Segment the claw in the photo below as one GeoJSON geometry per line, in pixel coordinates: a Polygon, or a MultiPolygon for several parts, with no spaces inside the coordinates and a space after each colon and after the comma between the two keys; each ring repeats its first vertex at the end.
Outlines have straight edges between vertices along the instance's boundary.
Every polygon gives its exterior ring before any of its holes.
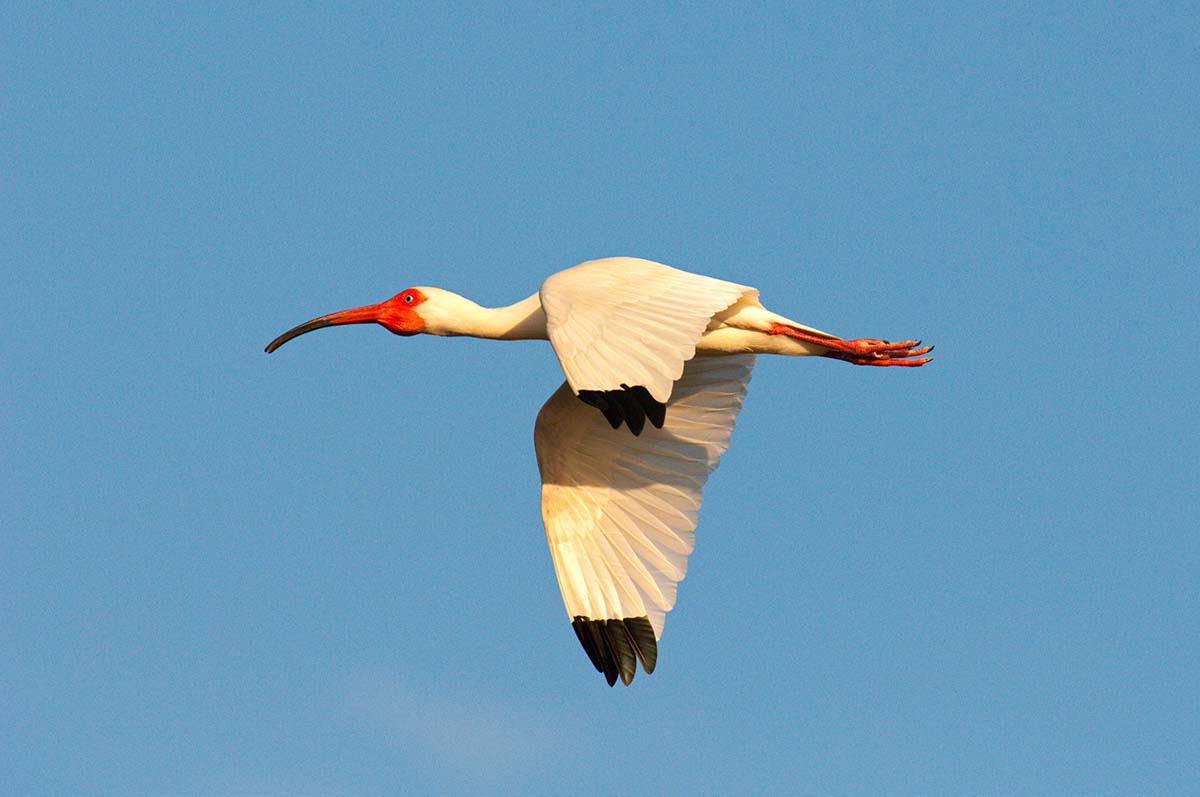
{"type": "Polygon", "coordinates": [[[932,358],[922,356],[932,351],[933,346],[921,346],[921,340],[907,340],[889,343],[872,339],[856,339],[843,341],[831,341],[825,344],[830,350],[825,356],[843,360],[857,365],[867,365],[883,367],[918,367],[929,362],[932,358]]]}
{"type": "Polygon", "coordinates": [[[877,366],[889,366],[918,367],[930,362],[933,358],[927,357],[918,359],[894,359],[874,360],[857,364],[877,366]]]}
{"type": "Polygon", "coordinates": [[[844,339],[820,336],[783,324],[776,323],[771,325],[768,333],[785,335],[806,342],[817,344],[827,350],[822,356],[838,359],[859,365],[916,367],[928,363],[932,358],[922,356],[933,350],[933,346],[922,346],[922,340],[906,340],[895,342],[872,338],[844,339]]]}
{"type": "Polygon", "coordinates": [[[916,359],[904,359],[854,355],[841,352],[831,351],[823,356],[848,362],[852,364],[885,367],[891,366],[918,367],[930,362],[933,358],[927,357],[916,359]]]}

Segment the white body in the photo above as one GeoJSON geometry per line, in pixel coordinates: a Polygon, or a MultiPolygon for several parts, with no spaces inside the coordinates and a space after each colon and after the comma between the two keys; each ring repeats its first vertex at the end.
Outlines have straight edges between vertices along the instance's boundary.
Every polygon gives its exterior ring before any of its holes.
{"type": "Polygon", "coordinates": [[[728,444],[757,353],[803,356],[826,352],[824,347],[768,332],[775,323],[825,335],[764,309],[755,289],[634,258],[612,258],[585,263],[550,276],[535,295],[506,308],[485,309],[457,295],[434,288],[418,288],[431,300],[420,308],[428,333],[508,339],[550,339],[568,381],[541,408],[535,430],[535,447],[542,479],[542,515],[568,617],[597,619],[648,618],[656,638],[661,636],[666,613],[675,605],[676,583],[685,576],[704,484],[728,444]],[[662,429],[648,427],[637,437],[624,428],[612,429],[599,411],[574,397],[582,390],[614,390],[624,385],[643,385],[655,399],[668,404],[662,429]]]}
{"type": "Polygon", "coordinates": [[[297,335],[332,324],[379,323],[399,335],[425,333],[511,340],[549,339],[567,379],[542,408],[535,427],[535,448],[542,480],[542,516],[567,614],[593,664],[613,683],[618,675],[629,684],[639,659],[647,673],[653,670],[666,613],[674,606],[677,584],[686,573],[704,483],[726,449],[757,354],[824,355],[868,365],[923,365],[918,341],[842,340],[765,310],[755,289],[634,258],[611,258],[583,263],[546,278],[539,292],[506,308],[485,308],[452,292],[426,287],[407,289],[386,302],[322,316],[284,333],[267,347],[268,353],[297,335]]]}

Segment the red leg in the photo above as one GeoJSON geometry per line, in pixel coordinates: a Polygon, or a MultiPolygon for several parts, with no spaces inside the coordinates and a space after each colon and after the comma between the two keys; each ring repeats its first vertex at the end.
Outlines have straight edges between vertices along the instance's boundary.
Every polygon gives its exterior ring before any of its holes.
{"type": "Polygon", "coordinates": [[[805,331],[784,324],[774,323],[769,329],[769,334],[781,334],[800,341],[821,346],[829,350],[821,355],[859,365],[917,367],[929,362],[932,358],[923,356],[932,350],[933,346],[921,346],[920,340],[907,340],[894,343],[878,339],[864,338],[846,340],[832,336],[826,336],[805,331]]]}

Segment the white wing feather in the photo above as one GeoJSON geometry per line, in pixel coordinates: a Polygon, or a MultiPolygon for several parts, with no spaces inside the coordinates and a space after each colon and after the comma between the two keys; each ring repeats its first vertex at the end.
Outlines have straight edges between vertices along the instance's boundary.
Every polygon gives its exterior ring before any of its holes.
{"type": "Polygon", "coordinates": [[[539,292],[550,340],[573,392],[618,390],[623,385],[645,387],[655,400],[665,403],[713,316],[744,298],[757,303],[756,289],[679,270],[655,262],[632,258],[610,258],[587,262],[557,273],[545,280],[539,292]]]}
{"type": "Polygon", "coordinates": [[[575,397],[566,383],[553,394],[540,411],[535,428],[535,447],[542,479],[542,514],[555,569],[569,617],[604,619],[648,617],[656,638],[661,636],[665,615],[674,605],[677,582],[685,576],[704,483],[726,449],[745,394],[755,357],[751,355],[692,358],[674,388],[663,429],[648,428],[639,436],[610,428],[601,414],[575,397]]]}

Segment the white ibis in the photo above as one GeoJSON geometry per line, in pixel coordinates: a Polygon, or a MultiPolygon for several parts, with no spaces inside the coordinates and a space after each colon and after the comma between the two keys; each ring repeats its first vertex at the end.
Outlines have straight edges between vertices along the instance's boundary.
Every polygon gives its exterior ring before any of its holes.
{"type": "Polygon", "coordinates": [[[757,354],[816,355],[871,366],[921,366],[931,348],[913,340],[842,339],[792,321],[762,307],[756,289],[635,258],[609,258],[584,263],[549,276],[535,295],[507,307],[484,308],[454,293],[431,287],[412,287],[384,302],[321,316],[285,332],[265,347],[268,354],[298,335],[334,324],[375,323],[402,337],[422,333],[508,340],[549,339],[567,379],[539,411],[534,432],[536,456],[542,481],[542,516],[560,589],[575,633],[595,668],[613,685],[618,677],[628,686],[639,662],[647,675],[654,670],[666,613],[675,605],[677,584],[685,575],[705,482],[728,445],[757,354]]]}

